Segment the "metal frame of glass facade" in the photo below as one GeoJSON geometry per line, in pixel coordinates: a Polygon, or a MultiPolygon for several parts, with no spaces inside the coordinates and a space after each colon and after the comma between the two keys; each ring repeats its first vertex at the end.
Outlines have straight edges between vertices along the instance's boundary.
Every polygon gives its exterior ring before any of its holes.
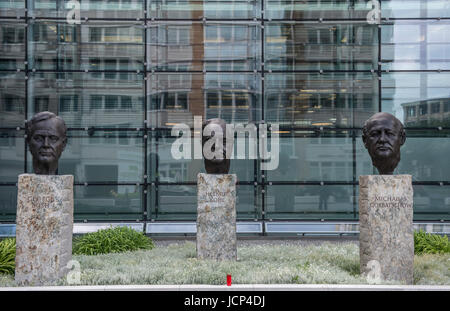
{"type": "MultiPolygon", "coordinates": [[[[63,33],[67,27],[65,1],[55,1],[58,11],[30,6],[43,1],[0,1],[3,5],[0,20],[3,38],[8,35],[5,27],[24,28],[22,35],[14,33],[15,38],[2,40],[4,47],[11,42],[23,42],[22,48],[13,64],[0,63],[1,81],[17,79],[15,85],[6,85],[5,89],[17,88],[18,98],[1,96],[5,106],[2,112],[16,111],[22,120],[14,120],[0,117],[0,145],[17,151],[9,157],[0,151],[0,159],[20,159],[21,169],[0,177],[1,201],[0,222],[14,222],[15,173],[31,172],[30,159],[24,137],[24,121],[42,107],[52,110],[67,109],[69,141],[82,145],[109,144],[120,147],[115,159],[117,166],[123,157],[135,176],[124,173],[125,169],[107,165],[97,170],[98,176],[75,177],[74,194],[83,193],[82,200],[75,200],[75,221],[136,221],[141,222],[195,220],[195,209],[190,208],[186,214],[178,209],[190,203],[196,184],[190,168],[179,162],[182,179],[163,174],[162,149],[170,145],[170,123],[189,122],[193,113],[201,113],[204,118],[223,115],[232,122],[279,123],[282,151],[291,154],[285,163],[297,163],[278,176],[276,171],[260,171],[260,160],[250,160],[237,166],[232,173],[238,173],[238,198],[242,193],[246,206],[237,204],[238,220],[343,221],[357,220],[358,175],[374,173],[361,144],[361,124],[368,116],[379,111],[395,111],[387,93],[398,90],[407,93],[418,89],[445,89],[450,71],[450,55],[443,55],[438,69],[427,60],[435,40],[428,43],[427,23],[436,23],[433,35],[450,24],[450,8],[445,7],[445,1],[429,1],[435,5],[425,11],[426,1],[381,1],[381,25],[367,24],[366,15],[371,10],[366,1],[274,1],[264,0],[242,1],[124,1],[124,7],[141,8],[123,16],[114,17],[114,12],[96,13],[81,9],[81,24],[69,26],[70,35],[63,33]],[[97,124],[94,117],[86,124],[75,118],[78,108],[89,101],[74,96],[84,96],[83,90],[96,84],[105,92],[90,94],[89,110],[84,116],[106,113],[106,106],[123,108],[125,122],[97,124]],[[83,43],[86,49],[101,35],[105,44],[123,50],[123,62],[113,62],[94,55],[101,47],[93,45],[88,58],[79,54],[83,43]],[[304,210],[303,205],[317,204],[322,195],[335,197],[336,210],[304,210]],[[55,51],[62,54],[54,60],[45,55],[52,43],[39,38],[48,36],[39,24],[55,28],[55,51]],[[402,55],[388,56],[389,49],[404,45],[408,51],[420,50],[416,63],[402,60],[402,55]],[[242,42],[230,46],[237,51],[248,49],[234,59],[223,43],[227,36],[242,36],[242,42]],[[55,84],[43,91],[56,93],[59,97],[56,108],[40,97],[40,86],[55,84]],[[344,164],[310,159],[337,150],[338,157],[350,159],[344,164]],[[420,35],[417,42],[395,42],[408,34],[407,25],[415,25],[420,35]],[[202,91],[200,96],[184,87],[185,79],[202,91]],[[164,203],[178,206],[175,212],[164,215],[164,203]],[[59,94],[61,84],[73,89],[70,95],[59,94]],[[180,199],[173,202],[160,196],[166,192],[180,199]],[[72,53],[79,59],[64,60],[64,53],[72,53]],[[182,111],[179,117],[167,116],[177,108],[182,111]],[[305,119],[310,110],[315,117],[315,123],[305,119]],[[209,104],[208,95],[218,102],[219,108],[209,104]],[[300,162],[302,157],[312,163],[307,169],[300,162]],[[331,112],[335,114],[332,123],[324,122],[331,112]],[[315,154],[297,153],[306,150],[319,149],[315,154]],[[392,27],[406,25],[397,35],[392,27]],[[437,83],[437,87],[426,84],[429,77],[437,83]],[[314,55],[318,61],[308,63],[305,59],[314,55]],[[365,42],[368,33],[375,34],[370,42],[365,42]],[[91,201],[80,212],[81,202],[91,201]],[[418,78],[419,84],[403,85],[418,78]],[[111,200],[95,200],[107,194],[111,200]],[[121,210],[121,206],[132,206],[131,211],[121,210]],[[189,45],[191,54],[181,47],[185,44],[189,45]],[[230,116],[225,113],[227,105],[231,105],[230,116]],[[400,78],[391,86],[396,75],[405,75],[400,78]],[[238,115],[239,101],[245,102],[238,115]],[[129,111],[140,106],[135,116],[129,111]],[[279,198],[289,193],[293,196],[289,199],[279,198]],[[239,87],[229,87],[239,79],[239,87]],[[401,8],[408,2],[413,9],[401,8]],[[206,15],[206,3],[212,6],[206,15]],[[202,11],[191,9],[204,5],[202,11]],[[346,192],[345,199],[336,194],[346,192]],[[23,107],[14,106],[22,100],[23,107]],[[289,208],[278,210],[280,204],[289,208]],[[115,87],[121,92],[114,96],[115,87]],[[323,61],[331,54],[332,60],[323,61]],[[301,177],[306,170],[308,178],[301,177]]],[[[418,169],[414,164],[405,167],[420,170],[446,170],[439,176],[435,173],[420,174],[427,177],[414,180],[415,193],[425,193],[423,207],[415,209],[415,221],[450,221],[450,179],[448,154],[442,146],[450,146],[450,119],[417,122],[404,118],[407,134],[416,147],[437,152],[437,162],[418,169]]],[[[418,119],[437,106],[420,96],[403,111],[418,119]]],[[[402,149],[402,159],[408,158],[408,154],[426,156],[428,150],[402,149]]],[[[437,114],[444,116],[450,95],[443,96],[437,114]]],[[[76,164],[66,162],[64,173],[76,173],[76,164]]],[[[92,5],[106,5],[108,1],[90,1],[92,5]]],[[[445,37],[441,43],[450,47],[450,38],[445,37]]],[[[114,151],[105,147],[103,154],[114,151]]],[[[201,168],[200,160],[193,168],[201,168]]],[[[122,5],[120,0],[111,4],[122,5]]]]}

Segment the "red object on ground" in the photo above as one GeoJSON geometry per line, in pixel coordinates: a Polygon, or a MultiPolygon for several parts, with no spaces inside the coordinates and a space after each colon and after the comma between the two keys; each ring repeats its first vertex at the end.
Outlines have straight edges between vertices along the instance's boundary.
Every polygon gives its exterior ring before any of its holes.
{"type": "Polygon", "coordinates": [[[227,286],[231,286],[232,282],[232,278],[231,275],[227,275],[227,286]]]}

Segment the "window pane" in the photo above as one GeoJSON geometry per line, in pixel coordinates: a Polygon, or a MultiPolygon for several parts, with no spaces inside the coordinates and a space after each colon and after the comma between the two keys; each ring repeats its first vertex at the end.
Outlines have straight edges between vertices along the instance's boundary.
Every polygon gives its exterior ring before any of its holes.
{"type": "Polygon", "coordinates": [[[370,10],[369,6],[366,5],[366,1],[342,0],[341,1],[329,0],[310,0],[306,1],[302,0],[265,0],[265,17],[271,19],[316,19],[320,18],[335,19],[358,19],[365,18],[370,10]]]}
{"type": "MultiPolygon", "coordinates": [[[[128,70],[142,70],[144,54],[144,35],[143,26],[122,22],[84,22],[80,25],[71,25],[62,22],[46,21],[30,22],[29,31],[31,40],[30,45],[29,61],[31,68],[51,70],[118,70],[116,63],[125,60],[129,61],[128,70]]],[[[94,74],[96,77],[103,78],[103,75],[94,74]]],[[[105,78],[115,78],[115,76],[109,77],[105,74],[105,78]]]]}
{"type": "Polygon", "coordinates": [[[278,74],[273,73],[265,75],[265,120],[269,122],[276,122],[286,126],[309,127],[359,127],[374,113],[378,110],[378,78],[376,74],[366,73],[326,73],[322,74],[308,73],[288,73],[278,74]]]}
{"type": "Polygon", "coordinates": [[[0,127],[11,127],[24,126],[25,114],[25,74],[12,72],[0,72],[0,127]]]}
{"type": "Polygon", "coordinates": [[[221,117],[229,123],[243,123],[254,122],[260,119],[260,108],[261,76],[256,74],[230,74],[226,73],[218,74],[208,73],[204,74],[188,73],[172,73],[168,74],[159,73],[150,75],[148,89],[150,93],[148,102],[152,103],[151,109],[148,113],[148,118],[152,127],[171,127],[175,124],[181,122],[193,127],[193,116],[202,116],[203,120],[216,117],[221,117]],[[210,102],[213,93],[222,95],[217,103],[210,102]],[[244,93],[248,99],[247,104],[237,101],[244,93]],[[205,101],[207,104],[205,109],[205,101]]]}
{"type": "Polygon", "coordinates": [[[35,103],[28,111],[30,119],[36,112],[48,110],[57,114],[64,119],[68,127],[132,127],[143,127],[143,78],[141,74],[134,74],[129,76],[129,81],[118,78],[105,80],[92,78],[89,73],[65,73],[56,81],[56,73],[36,73],[31,75],[28,94],[30,103],[35,103]],[[70,98],[70,111],[58,111],[61,98],[65,99],[70,98]],[[120,98],[125,92],[131,99],[131,104],[119,105],[120,98]]]}
{"type": "Polygon", "coordinates": [[[25,1],[27,0],[0,0],[0,16],[3,17],[10,17],[25,16],[25,1]]]}
{"type": "Polygon", "coordinates": [[[397,18],[416,18],[420,17],[424,18],[435,17],[450,17],[450,3],[446,0],[381,0],[382,17],[397,18]]]}
{"type": "Polygon", "coordinates": [[[16,183],[18,180],[18,175],[24,173],[24,131],[8,130],[0,130],[0,183],[8,182],[12,182],[16,183]]]}
{"type": "Polygon", "coordinates": [[[25,58],[25,25],[17,23],[7,23],[3,22],[0,26],[0,39],[1,37],[0,46],[0,69],[10,70],[23,69],[25,68],[24,64],[25,58]]]}
{"type": "Polygon", "coordinates": [[[260,27],[254,22],[236,22],[232,24],[226,23],[205,23],[191,22],[187,24],[161,22],[155,26],[151,26],[148,32],[148,37],[150,56],[150,69],[161,71],[213,70],[230,71],[238,71],[243,70],[247,71],[260,69],[260,27]]]}
{"type": "MultiPolygon", "coordinates": [[[[96,0],[80,0],[80,13],[82,20],[86,17],[91,18],[127,18],[131,19],[142,18],[144,17],[144,0],[135,0],[131,1],[115,0],[102,1],[96,0]]],[[[42,17],[66,17],[71,9],[72,10],[74,6],[70,4],[69,0],[28,0],[28,6],[31,16],[42,17]]]]}
{"type": "Polygon", "coordinates": [[[261,16],[261,5],[260,0],[249,1],[243,0],[200,0],[196,1],[184,0],[173,0],[169,1],[161,0],[148,1],[149,12],[151,17],[167,19],[200,19],[204,17],[214,19],[247,19],[261,16]]]}
{"type": "Polygon", "coordinates": [[[437,186],[413,185],[414,196],[413,200],[414,208],[414,221],[427,220],[450,220],[450,214],[449,210],[450,206],[450,191],[449,186],[437,186]]]}
{"type": "Polygon", "coordinates": [[[382,75],[382,110],[394,114],[407,127],[450,127],[450,111],[446,110],[449,102],[450,74],[446,73],[422,72],[422,73],[415,72],[413,73],[391,73],[382,75]],[[433,111],[430,106],[435,106],[433,111]],[[437,106],[439,106],[438,112],[436,112],[437,106]]]}
{"type": "Polygon", "coordinates": [[[346,181],[351,182],[353,178],[352,137],[351,132],[324,133],[318,137],[314,132],[283,130],[279,141],[280,148],[279,159],[279,165],[277,169],[266,171],[267,181],[346,181]]]}
{"type": "Polygon", "coordinates": [[[86,186],[74,186],[74,221],[93,220],[142,220],[142,191],[141,186],[124,186],[110,185],[106,186],[94,185],[86,186]]]}
{"type": "Polygon", "coordinates": [[[412,20],[410,21],[397,21],[392,25],[383,25],[381,29],[382,33],[382,70],[446,70],[450,69],[450,22],[434,20],[426,21],[412,20]]]}
{"type": "Polygon", "coordinates": [[[316,24],[282,23],[267,23],[265,35],[265,69],[272,70],[345,70],[368,70],[377,68],[378,56],[378,26],[365,23],[339,24],[316,24]]]}
{"type": "Polygon", "coordinates": [[[15,221],[15,217],[17,208],[17,186],[8,186],[0,185],[0,221],[15,221]]]}
{"type": "Polygon", "coordinates": [[[273,219],[316,219],[333,220],[337,219],[348,220],[353,220],[358,219],[357,207],[354,203],[353,186],[349,185],[328,185],[324,186],[304,185],[273,185],[267,187],[267,196],[265,199],[265,210],[268,218],[273,219]]]}

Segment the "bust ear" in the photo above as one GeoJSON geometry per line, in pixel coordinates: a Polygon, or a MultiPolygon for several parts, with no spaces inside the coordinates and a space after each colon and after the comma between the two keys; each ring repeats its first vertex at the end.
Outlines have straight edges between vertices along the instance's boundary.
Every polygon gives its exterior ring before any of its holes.
{"type": "Polygon", "coordinates": [[[63,140],[63,144],[62,151],[64,151],[67,144],[67,137],[65,136],[63,140]]]}
{"type": "Polygon", "coordinates": [[[401,134],[401,138],[400,142],[401,146],[405,143],[406,139],[406,134],[404,130],[405,129],[402,129],[401,134]]]}
{"type": "Polygon", "coordinates": [[[367,142],[367,137],[363,132],[362,137],[362,138],[365,148],[368,149],[367,142]]]}

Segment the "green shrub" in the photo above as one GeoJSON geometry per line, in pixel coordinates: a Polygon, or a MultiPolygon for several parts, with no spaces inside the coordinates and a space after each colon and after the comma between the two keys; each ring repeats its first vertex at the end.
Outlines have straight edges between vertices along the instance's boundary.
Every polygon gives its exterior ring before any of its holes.
{"type": "Polygon", "coordinates": [[[426,254],[424,253],[433,254],[441,254],[450,252],[450,242],[447,236],[442,236],[435,234],[429,234],[422,230],[414,233],[414,246],[415,254],[426,254]]]}
{"type": "Polygon", "coordinates": [[[96,232],[86,234],[80,237],[75,238],[73,242],[73,254],[78,255],[92,255],[110,253],[117,253],[142,249],[152,249],[154,245],[152,240],[144,235],[128,227],[116,227],[114,228],[102,229],[96,232]]]}
{"type": "Polygon", "coordinates": [[[14,274],[15,270],[15,263],[16,247],[16,243],[15,238],[9,238],[1,241],[0,242],[0,274],[14,274]]]}

